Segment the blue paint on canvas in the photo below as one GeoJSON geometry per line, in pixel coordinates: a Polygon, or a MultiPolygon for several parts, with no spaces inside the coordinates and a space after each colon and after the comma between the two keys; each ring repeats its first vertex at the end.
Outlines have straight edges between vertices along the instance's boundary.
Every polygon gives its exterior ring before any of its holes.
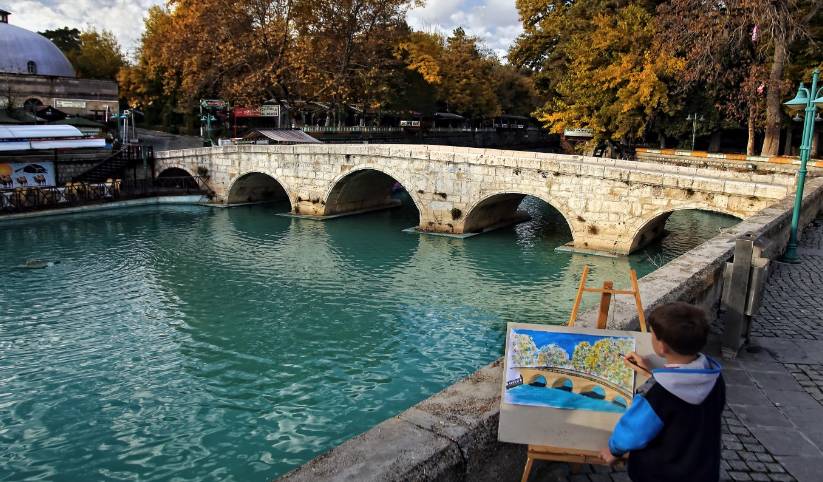
{"type": "Polygon", "coordinates": [[[509,344],[506,348],[506,389],[504,393],[504,401],[511,404],[542,406],[554,408],[622,413],[631,401],[634,382],[634,372],[624,365],[622,355],[635,349],[635,339],[630,336],[616,336],[594,335],[514,328],[510,331],[509,344]]]}
{"type": "Polygon", "coordinates": [[[582,395],[557,389],[523,385],[507,390],[507,403],[522,405],[543,406],[549,406],[555,408],[621,413],[625,411],[626,407],[609,401],[592,398],[582,395]]]}

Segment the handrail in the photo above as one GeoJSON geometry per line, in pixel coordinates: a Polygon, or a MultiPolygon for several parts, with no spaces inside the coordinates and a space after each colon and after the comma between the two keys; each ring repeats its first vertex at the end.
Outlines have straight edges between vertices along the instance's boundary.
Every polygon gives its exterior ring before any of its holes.
{"type": "Polygon", "coordinates": [[[0,213],[13,213],[75,206],[126,199],[164,195],[200,194],[211,198],[215,195],[204,179],[198,176],[188,176],[184,177],[169,177],[154,179],[123,180],[114,179],[101,183],[73,182],[59,187],[55,186],[0,189],[0,213]]]}

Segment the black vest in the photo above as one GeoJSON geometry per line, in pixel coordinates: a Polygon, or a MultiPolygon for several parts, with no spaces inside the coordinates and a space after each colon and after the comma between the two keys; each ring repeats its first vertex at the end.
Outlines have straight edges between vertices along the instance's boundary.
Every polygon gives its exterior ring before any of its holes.
{"type": "Polygon", "coordinates": [[[725,401],[725,384],[721,374],[717,379],[714,388],[700,405],[689,404],[671,393],[658,383],[654,384],[644,396],[663,423],[662,431],[644,448],[632,451],[629,456],[628,473],[633,482],[717,482],[719,478],[721,450],[721,422],[725,401]]]}

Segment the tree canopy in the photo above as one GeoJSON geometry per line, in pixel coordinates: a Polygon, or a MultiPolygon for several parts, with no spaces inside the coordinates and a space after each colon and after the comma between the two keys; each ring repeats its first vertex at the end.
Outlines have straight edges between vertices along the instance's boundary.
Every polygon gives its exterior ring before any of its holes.
{"type": "Polygon", "coordinates": [[[126,63],[120,46],[112,32],[106,30],[98,31],[92,28],[82,31],[75,28],[62,27],[57,29],[43,31],[39,33],[51,40],[66,56],[73,66],[78,76],[82,78],[103,79],[115,80],[120,70],[126,63]]]}
{"type": "Polygon", "coordinates": [[[651,133],[661,136],[682,136],[686,128],[684,120],[687,114],[700,110],[707,120],[706,130],[742,124],[748,127],[751,151],[756,131],[764,131],[762,154],[776,155],[783,115],[781,103],[790,86],[820,64],[821,19],[820,0],[644,0],[516,0],[524,30],[508,54],[513,65],[529,70],[544,101],[536,114],[556,133],[569,126],[593,128],[597,138],[641,142],[651,133]]]}
{"type": "Polygon", "coordinates": [[[328,104],[334,113],[352,105],[364,111],[389,110],[427,112],[442,110],[461,114],[471,118],[488,118],[504,113],[527,115],[535,108],[535,92],[530,78],[511,66],[505,65],[476,39],[459,28],[449,35],[413,31],[406,22],[407,9],[419,3],[415,0],[216,0],[172,0],[167,7],[151,7],[145,20],[146,27],[134,63],[122,69],[119,78],[123,95],[133,105],[163,110],[189,110],[200,97],[221,97],[239,105],[258,105],[266,100],[313,101],[328,104]]]}

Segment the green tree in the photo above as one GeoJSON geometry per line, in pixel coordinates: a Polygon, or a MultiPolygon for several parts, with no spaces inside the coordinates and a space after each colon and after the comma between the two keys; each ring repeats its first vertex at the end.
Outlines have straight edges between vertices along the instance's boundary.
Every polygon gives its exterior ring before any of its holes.
{"type": "Polygon", "coordinates": [[[39,33],[50,40],[65,54],[80,49],[81,44],[80,37],[81,32],[76,28],[61,27],[56,29],[46,30],[39,33]]]}
{"type": "Polygon", "coordinates": [[[98,31],[93,28],[80,33],[80,48],[70,51],[67,55],[74,67],[79,77],[87,78],[116,80],[120,68],[124,66],[126,62],[120,46],[112,32],[106,30],[98,31]]]}

